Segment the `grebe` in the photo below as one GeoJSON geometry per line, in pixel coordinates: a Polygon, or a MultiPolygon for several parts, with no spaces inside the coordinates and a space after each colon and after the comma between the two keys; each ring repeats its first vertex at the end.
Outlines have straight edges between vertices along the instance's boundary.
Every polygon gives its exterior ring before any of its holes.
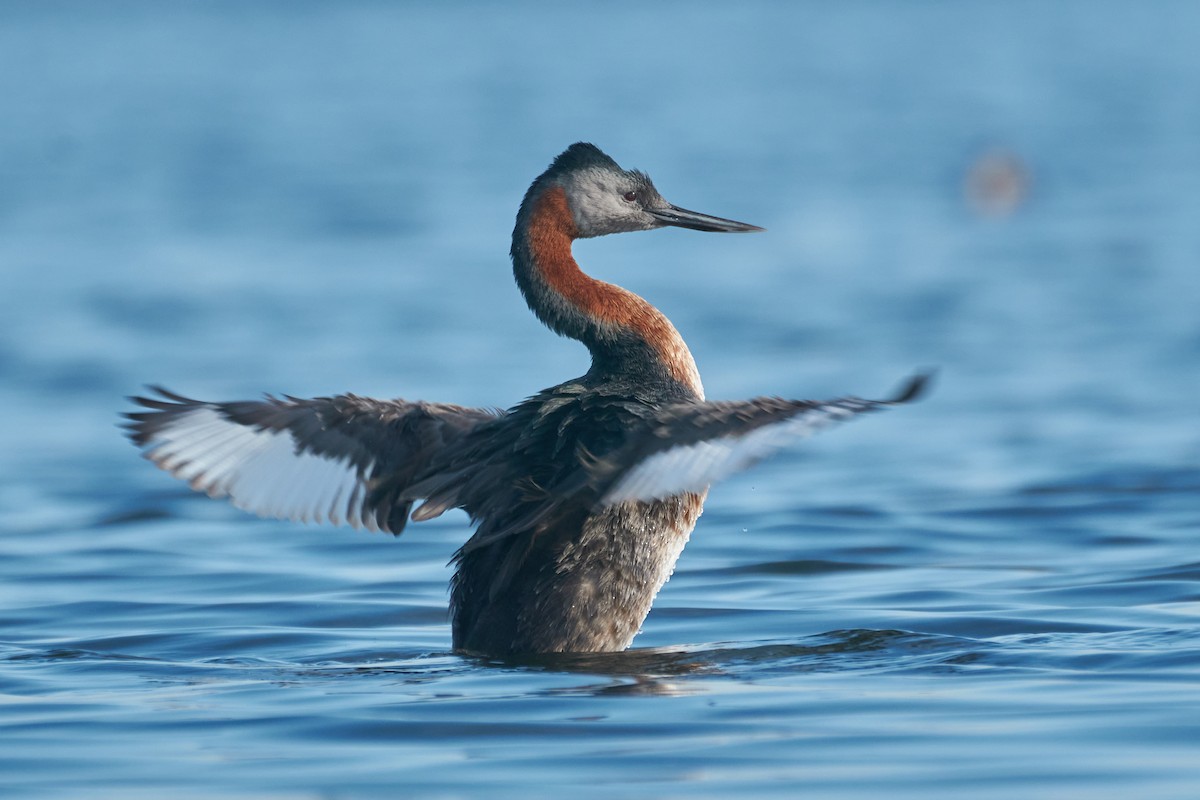
{"type": "Polygon", "coordinates": [[[761,459],[789,441],[840,420],[915,398],[926,381],[917,375],[899,395],[883,402],[848,397],[827,402],[765,398],[707,403],[694,359],[680,335],[663,314],[634,293],[583,274],[572,255],[573,239],[673,226],[712,232],[759,232],[755,226],[681,209],[664,200],[645,173],[624,170],[594,145],[578,142],[559,155],[525,193],[510,248],[516,282],[533,313],[555,333],[582,341],[593,358],[588,373],[539,393],[505,412],[409,400],[377,400],[348,394],[312,399],[267,396],[260,402],[201,402],[152,386],[157,398],[131,398],[147,410],[127,414],[130,437],[150,461],[199,490],[262,516],[364,527],[400,535],[408,520],[425,521],[453,508],[465,509],[478,529],[456,553],[451,592],[453,646],[457,651],[485,655],[618,651],[628,648],[692,532],[710,484],[761,459]]]}

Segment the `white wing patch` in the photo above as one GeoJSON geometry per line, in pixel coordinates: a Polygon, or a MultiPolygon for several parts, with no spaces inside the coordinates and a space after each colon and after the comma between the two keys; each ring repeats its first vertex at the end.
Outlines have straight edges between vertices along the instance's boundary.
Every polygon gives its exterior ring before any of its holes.
{"type": "Polygon", "coordinates": [[[165,470],[212,497],[229,497],[233,506],[262,516],[299,521],[329,522],[379,530],[373,514],[364,513],[363,505],[366,495],[365,476],[371,472],[372,463],[360,470],[347,458],[339,459],[298,451],[290,432],[255,428],[230,421],[211,406],[201,406],[177,415],[171,422],[161,427],[146,444],[146,457],[165,470]]]}
{"type": "Polygon", "coordinates": [[[797,439],[806,437],[824,428],[860,413],[866,404],[861,401],[844,401],[803,410],[782,421],[758,427],[746,434],[723,436],[666,449],[650,456],[632,468],[610,488],[601,501],[602,507],[629,500],[650,501],[685,492],[701,492],[715,482],[756,463],[797,439]]]}

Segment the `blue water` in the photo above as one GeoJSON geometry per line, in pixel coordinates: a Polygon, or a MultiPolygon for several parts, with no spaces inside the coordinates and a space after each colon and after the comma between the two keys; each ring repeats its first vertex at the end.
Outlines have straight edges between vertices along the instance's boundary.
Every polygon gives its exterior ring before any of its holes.
{"type": "Polygon", "coordinates": [[[1200,101],[1200,6],[1186,3],[707,3],[504,4],[37,3],[0,5],[0,747],[0,794],[16,797],[486,797],[1185,798],[1200,796],[1200,101]],[[461,514],[414,526],[401,538],[257,520],[190,492],[143,461],[113,426],[125,396],[149,381],[212,400],[344,392],[505,406],[587,368],[583,349],[540,328],[513,287],[506,255],[514,210],[528,182],[566,145],[581,138],[650,173],[670,201],[769,228],[755,237],[668,231],[581,242],[576,254],[589,271],[642,293],[672,318],[695,351],[710,397],[881,395],[917,367],[941,369],[932,397],[828,433],[715,488],[692,541],[629,654],[500,664],[450,653],[445,564],[469,531],[461,514]],[[965,188],[998,153],[1017,189],[996,199],[965,188]]]}

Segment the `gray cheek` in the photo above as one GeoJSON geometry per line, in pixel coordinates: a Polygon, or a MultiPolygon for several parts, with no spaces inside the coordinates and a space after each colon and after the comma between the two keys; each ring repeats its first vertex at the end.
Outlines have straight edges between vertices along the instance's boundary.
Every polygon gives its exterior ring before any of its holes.
{"type": "Polygon", "coordinates": [[[572,212],[579,235],[583,237],[591,237],[635,229],[637,224],[630,210],[619,197],[615,201],[608,192],[598,191],[583,191],[578,194],[572,212]]]}

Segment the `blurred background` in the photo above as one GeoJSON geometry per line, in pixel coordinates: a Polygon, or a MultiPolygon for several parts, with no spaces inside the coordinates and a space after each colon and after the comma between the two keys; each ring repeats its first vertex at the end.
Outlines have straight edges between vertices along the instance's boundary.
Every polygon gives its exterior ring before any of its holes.
{"type": "Polygon", "coordinates": [[[927,401],[831,433],[713,491],[705,518],[638,644],[691,647],[746,689],[776,680],[772,704],[796,711],[771,723],[726,682],[690,684],[687,691],[740,710],[713,719],[702,702],[636,711],[620,741],[570,727],[513,734],[537,750],[566,730],[578,749],[558,755],[571,780],[611,773],[599,748],[746,729],[774,742],[755,753],[705,750],[715,772],[665,757],[640,764],[630,781],[694,781],[687,794],[812,787],[829,796],[917,795],[1020,775],[1024,797],[1051,783],[1149,796],[1194,790],[1196,645],[1197,547],[1200,507],[1200,6],[1188,2],[814,3],[53,2],[0,2],[0,513],[0,686],[23,716],[6,744],[19,786],[58,786],[66,763],[94,787],[164,786],[206,773],[149,716],[171,706],[205,758],[242,748],[267,760],[223,773],[223,792],[335,785],[352,794],[405,780],[458,789],[531,774],[547,786],[567,776],[475,739],[479,706],[422,711],[464,725],[428,751],[400,732],[330,722],[378,717],[377,692],[403,703],[392,678],[367,678],[353,712],[328,707],[329,684],[295,672],[318,662],[336,670],[382,661],[475,703],[504,696],[507,720],[622,715],[632,707],[547,707],[532,699],[561,688],[553,672],[502,676],[448,655],[444,563],[468,534],[464,517],[416,527],[401,541],[254,521],[188,493],[140,459],[113,424],[126,396],[153,382],[207,400],[352,392],[503,407],[587,369],[585,350],[542,329],[513,286],[507,254],[515,210],[527,185],[570,142],[593,141],[625,167],[646,170],[670,202],[768,228],[756,236],[715,236],[676,230],[579,242],[575,254],[589,273],[635,290],[668,314],[694,350],[710,397],[883,395],[916,368],[938,367],[938,384],[927,401]],[[992,667],[994,684],[969,684],[967,705],[917,702],[912,684],[969,662],[992,667]],[[951,724],[1008,702],[1027,702],[1054,725],[970,733],[951,724]],[[314,754],[336,740],[357,748],[355,779],[342,761],[270,762],[277,752],[314,754]],[[894,699],[860,702],[861,655],[869,650],[894,699]],[[826,736],[833,725],[845,749],[819,750],[825,772],[807,771],[795,739],[826,736]],[[419,771],[450,752],[480,757],[452,780],[419,771]],[[1136,702],[1097,697],[1075,678],[1094,669],[1136,702]],[[250,741],[223,727],[228,718],[286,720],[250,741]],[[805,640],[837,630],[905,631],[912,639],[857,639],[805,640]],[[729,656],[703,643],[750,639],[786,648],[729,656]],[[1111,728],[1070,714],[1061,685],[1078,703],[1111,711],[1111,728]],[[809,672],[819,673],[829,718],[812,715],[809,672]],[[82,746],[66,761],[32,757],[65,740],[82,746]],[[947,738],[902,739],[936,719],[947,738]],[[1131,729],[1157,744],[1154,757],[1118,732],[1131,729]],[[1061,684],[1056,695],[1019,677],[1034,672],[1061,684]],[[959,756],[956,782],[945,783],[944,753],[959,756]],[[856,752],[876,763],[874,778],[855,772],[856,752]],[[850,732],[832,720],[887,720],[850,732]]]}

